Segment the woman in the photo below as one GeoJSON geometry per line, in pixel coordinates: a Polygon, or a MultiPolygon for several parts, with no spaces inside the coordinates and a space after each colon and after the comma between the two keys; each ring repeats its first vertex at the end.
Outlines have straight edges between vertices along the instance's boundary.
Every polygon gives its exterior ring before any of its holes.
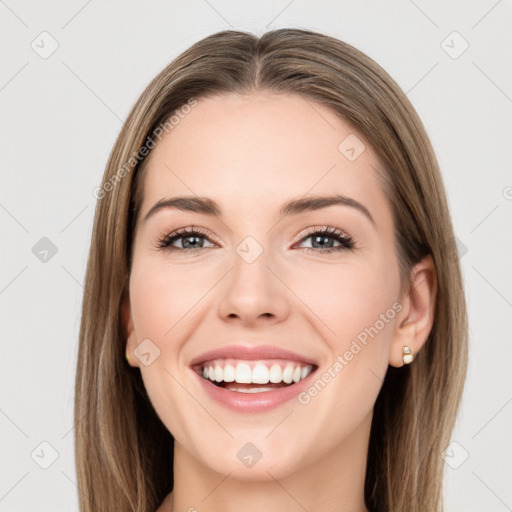
{"type": "Polygon", "coordinates": [[[466,308],[452,226],[439,167],[420,119],[396,83],[373,60],[341,41],[306,30],[282,29],[261,36],[228,30],[205,38],[178,57],[151,82],[130,113],[112,151],[100,189],[87,272],[80,337],[75,408],[77,474],[82,511],[176,511],[181,510],[442,511],[443,451],[449,441],[463,389],[467,358],[466,308]]]}

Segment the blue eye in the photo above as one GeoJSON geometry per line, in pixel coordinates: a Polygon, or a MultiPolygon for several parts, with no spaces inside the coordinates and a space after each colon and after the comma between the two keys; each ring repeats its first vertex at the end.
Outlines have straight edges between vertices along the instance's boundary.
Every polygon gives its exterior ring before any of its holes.
{"type": "Polygon", "coordinates": [[[338,229],[329,227],[320,229],[317,228],[306,236],[302,238],[302,242],[309,239],[313,239],[310,247],[304,247],[308,251],[312,251],[316,253],[328,253],[346,250],[353,250],[355,245],[353,240],[349,235],[338,229]],[[334,241],[339,243],[340,245],[334,247],[334,241]]]}
{"type": "Polygon", "coordinates": [[[204,248],[204,239],[208,240],[207,235],[197,228],[182,228],[166,236],[158,242],[158,248],[163,249],[168,248],[174,250],[176,249],[181,250],[185,250],[188,252],[194,252],[203,248],[204,248]],[[172,244],[181,239],[181,247],[177,247],[172,244]]]}
{"type": "MultiPolygon", "coordinates": [[[[312,228],[308,234],[301,239],[302,244],[305,240],[312,239],[311,247],[302,247],[308,251],[312,251],[316,254],[321,253],[321,254],[354,249],[355,244],[351,236],[336,228],[327,227],[325,228],[312,228]],[[339,243],[336,247],[335,243],[339,243]]],[[[158,249],[177,250],[183,252],[194,253],[210,247],[214,246],[205,232],[198,228],[191,227],[180,229],[166,236],[157,242],[158,249]],[[180,240],[181,247],[174,244],[180,240]],[[205,246],[205,240],[212,245],[205,246]]]]}

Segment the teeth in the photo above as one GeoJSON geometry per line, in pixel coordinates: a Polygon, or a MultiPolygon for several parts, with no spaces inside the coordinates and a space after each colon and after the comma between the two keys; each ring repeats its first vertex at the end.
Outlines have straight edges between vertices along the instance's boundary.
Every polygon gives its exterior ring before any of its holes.
{"type": "Polygon", "coordinates": [[[269,379],[271,383],[280,383],[282,380],[282,372],[281,367],[277,364],[273,364],[270,369],[270,374],[269,379]]]}
{"type": "Polygon", "coordinates": [[[231,391],[233,391],[245,393],[259,393],[264,392],[271,391],[275,388],[271,388],[260,387],[256,388],[230,388],[231,391]]]}
{"type": "Polygon", "coordinates": [[[245,363],[239,363],[236,368],[235,377],[235,382],[240,383],[245,383],[249,384],[252,383],[252,376],[251,369],[249,365],[245,363]]]}
{"type": "Polygon", "coordinates": [[[235,368],[231,365],[227,365],[224,369],[224,373],[223,378],[224,382],[234,382],[235,380],[235,368]]]}
{"type": "Polygon", "coordinates": [[[293,374],[294,368],[292,364],[287,364],[283,372],[283,380],[285,383],[290,384],[293,380],[293,374]]]}
{"type": "MultiPolygon", "coordinates": [[[[289,384],[296,383],[305,378],[310,374],[313,368],[312,365],[302,365],[298,363],[287,362],[283,369],[280,364],[275,363],[270,366],[261,362],[257,362],[252,369],[250,365],[244,362],[240,362],[237,364],[225,364],[226,361],[219,360],[219,362],[208,363],[203,367],[202,376],[206,379],[218,383],[223,382],[230,383],[234,382],[242,384],[256,384],[263,385],[269,383],[282,383],[289,384]]],[[[257,391],[237,389],[232,386],[232,390],[251,393],[257,391]]],[[[267,388],[259,387],[253,389],[261,391],[268,391],[274,388],[267,388]]]]}
{"type": "Polygon", "coordinates": [[[265,365],[261,364],[257,364],[252,371],[252,382],[254,383],[261,384],[265,384],[269,382],[269,370],[265,365]]]}

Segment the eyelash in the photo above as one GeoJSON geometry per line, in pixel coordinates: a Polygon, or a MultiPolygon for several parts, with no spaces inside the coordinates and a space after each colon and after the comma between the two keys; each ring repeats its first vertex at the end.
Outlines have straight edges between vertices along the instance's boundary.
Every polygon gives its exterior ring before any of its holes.
{"type": "MultiPolygon", "coordinates": [[[[341,243],[340,246],[324,249],[318,249],[310,247],[302,247],[307,252],[327,254],[346,250],[354,250],[355,243],[352,237],[346,233],[336,228],[330,227],[313,227],[308,230],[298,242],[302,242],[314,235],[324,236],[328,238],[332,238],[341,243]]],[[[176,250],[194,254],[206,248],[190,249],[190,250],[170,246],[174,241],[187,236],[198,236],[209,240],[208,234],[200,228],[192,227],[179,229],[171,233],[160,239],[157,243],[158,250],[176,250]]]]}

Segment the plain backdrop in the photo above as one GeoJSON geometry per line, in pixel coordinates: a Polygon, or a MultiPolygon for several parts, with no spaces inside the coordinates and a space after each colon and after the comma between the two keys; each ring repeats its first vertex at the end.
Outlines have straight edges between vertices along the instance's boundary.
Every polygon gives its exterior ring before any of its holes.
{"type": "Polygon", "coordinates": [[[511,138],[512,75],[511,0],[447,1],[406,0],[381,2],[364,0],[320,1],[289,0],[237,2],[233,0],[149,1],[30,1],[0,0],[2,62],[0,72],[2,177],[0,186],[1,258],[0,291],[1,310],[0,481],[0,511],[78,511],[73,444],[73,390],[83,284],[96,200],[92,192],[100,183],[109,152],[129,110],[150,80],[177,55],[204,36],[230,27],[260,34],[269,29],[285,27],[309,28],[337,37],[367,53],[391,74],[407,94],[423,120],[440,161],[454,223],[466,288],[470,320],[470,365],[463,405],[446,458],[445,500],[447,512],[498,512],[512,510],[512,374],[511,369],[512,337],[512,239],[510,225],[512,207],[511,138]]]}

